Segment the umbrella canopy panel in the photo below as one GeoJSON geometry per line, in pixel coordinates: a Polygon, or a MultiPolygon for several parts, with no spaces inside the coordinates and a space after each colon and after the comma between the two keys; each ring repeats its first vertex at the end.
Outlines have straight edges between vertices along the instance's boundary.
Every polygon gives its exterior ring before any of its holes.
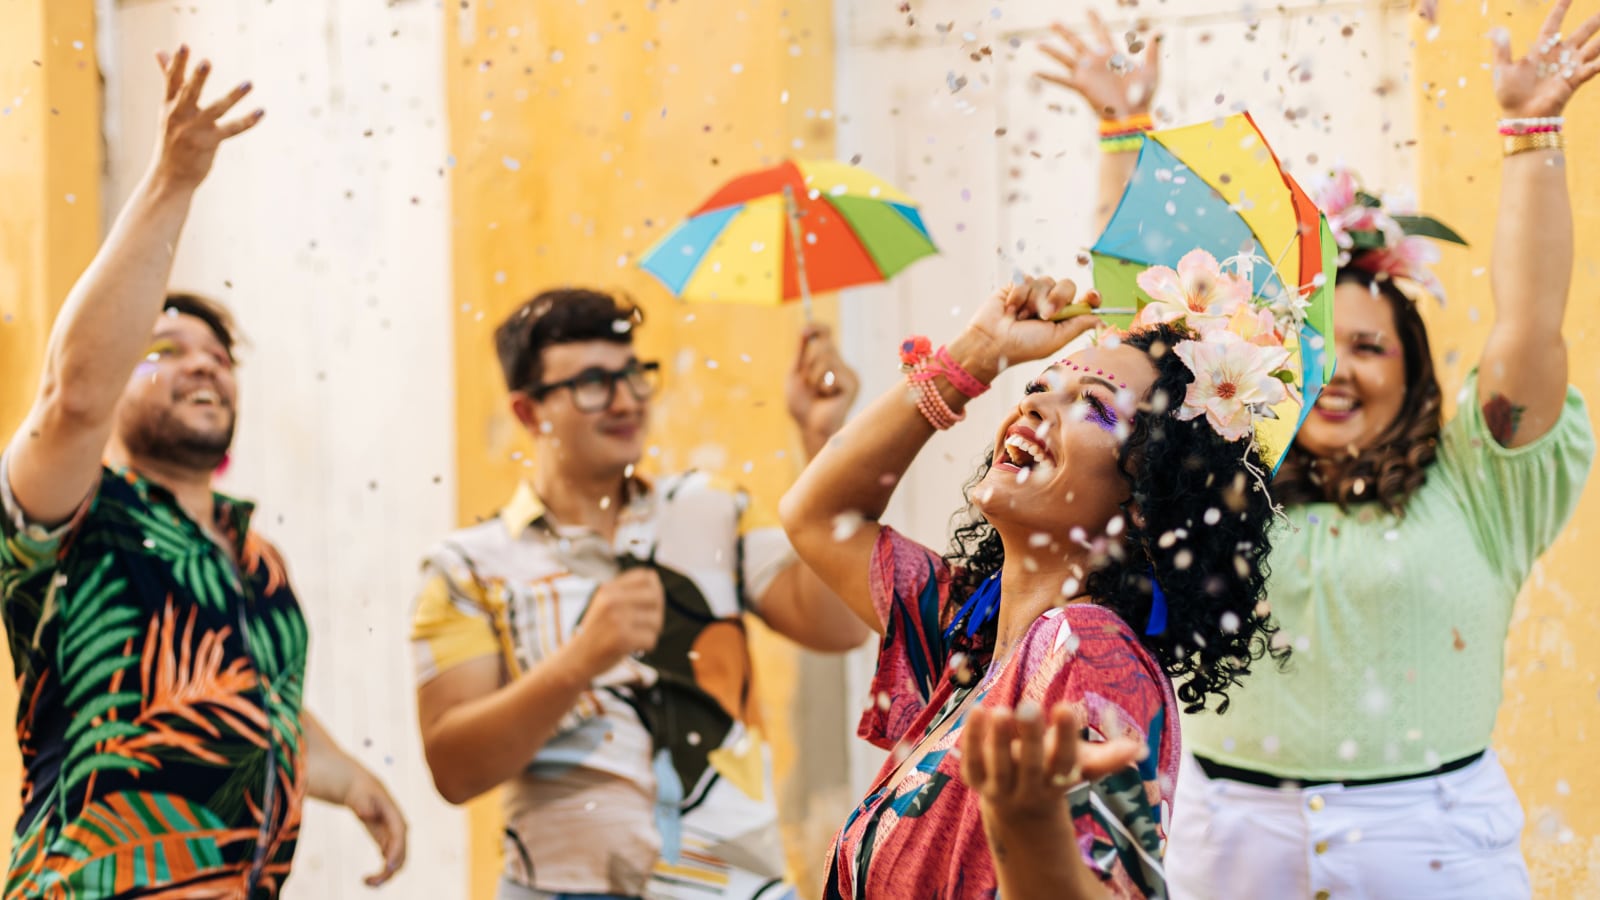
{"type": "Polygon", "coordinates": [[[773,304],[803,296],[802,269],[795,248],[803,255],[805,290],[824,291],[887,280],[921,257],[937,252],[911,199],[869,173],[841,163],[826,161],[800,163],[790,162],[741,176],[724,185],[645,255],[640,266],[661,280],[675,294],[689,300],[773,304]],[[798,242],[790,222],[799,223],[798,242]]]}

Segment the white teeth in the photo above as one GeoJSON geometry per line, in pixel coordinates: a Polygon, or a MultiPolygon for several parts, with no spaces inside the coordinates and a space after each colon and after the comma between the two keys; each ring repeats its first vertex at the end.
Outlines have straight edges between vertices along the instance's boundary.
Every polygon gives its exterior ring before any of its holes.
{"type": "Polygon", "coordinates": [[[1354,398],[1348,396],[1323,394],[1316,403],[1317,408],[1332,412],[1347,412],[1355,408],[1356,404],[1354,398]]]}
{"type": "Polygon", "coordinates": [[[203,389],[192,393],[186,398],[191,402],[207,405],[214,405],[220,403],[220,396],[215,392],[208,389],[203,389]]]}
{"type": "Polygon", "coordinates": [[[1014,434],[1006,436],[1003,446],[1011,463],[1020,467],[1026,468],[1045,461],[1046,457],[1045,452],[1039,445],[1019,435],[1014,434]]]}

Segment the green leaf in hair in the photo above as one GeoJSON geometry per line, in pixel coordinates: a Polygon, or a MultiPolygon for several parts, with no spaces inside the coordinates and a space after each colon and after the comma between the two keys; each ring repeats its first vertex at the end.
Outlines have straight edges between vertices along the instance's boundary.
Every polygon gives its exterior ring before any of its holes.
{"type": "Polygon", "coordinates": [[[1364,230],[1347,232],[1352,242],[1351,250],[1368,250],[1381,249],[1386,246],[1385,237],[1381,231],[1368,231],[1364,230]]]}
{"type": "Polygon", "coordinates": [[[1396,215],[1392,217],[1407,235],[1425,237],[1468,247],[1468,242],[1452,229],[1432,217],[1419,215],[1396,215]]]}

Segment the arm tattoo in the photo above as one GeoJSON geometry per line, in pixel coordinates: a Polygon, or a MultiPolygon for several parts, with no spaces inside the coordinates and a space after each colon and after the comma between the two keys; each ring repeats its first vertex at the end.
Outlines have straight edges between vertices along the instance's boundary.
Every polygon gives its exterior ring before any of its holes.
{"type": "Polygon", "coordinates": [[[1483,405],[1482,411],[1490,433],[1498,443],[1505,447],[1509,447],[1521,423],[1526,407],[1514,404],[1502,394],[1496,393],[1483,405]]]}

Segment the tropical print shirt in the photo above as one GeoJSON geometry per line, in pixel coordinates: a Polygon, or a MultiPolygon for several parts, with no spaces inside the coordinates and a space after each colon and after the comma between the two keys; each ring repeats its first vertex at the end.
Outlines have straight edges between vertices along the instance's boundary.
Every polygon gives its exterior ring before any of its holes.
{"type": "Polygon", "coordinates": [[[4,459],[0,459],[0,606],[20,690],[16,729],[25,773],[3,900],[31,898],[276,898],[294,853],[305,787],[300,716],[308,633],[278,552],[249,529],[252,505],[217,494],[215,532],[231,545],[232,555],[186,515],[170,493],[130,472],[104,469],[98,489],[68,524],[50,530],[28,521],[12,496],[4,459]]]}
{"type": "Polygon", "coordinates": [[[1067,795],[1079,844],[1061,852],[1076,852],[1117,898],[1166,898],[1161,862],[1166,815],[1175,787],[1179,756],[1178,707],[1168,678],[1125,623],[1112,611],[1086,602],[1050,610],[1036,620],[1008,659],[977,678],[958,678],[960,662],[948,650],[942,618],[951,577],[940,555],[885,527],[875,547],[868,583],[885,629],[870,703],[861,720],[859,735],[891,753],[872,788],[838,834],[832,853],[826,897],[902,900],[997,898],[997,876],[983,827],[978,796],[960,779],[958,746],[968,703],[1010,709],[1029,699],[1047,710],[1064,703],[1078,709],[1093,740],[1126,736],[1144,742],[1150,753],[1138,766],[1074,788],[1067,795]],[[947,733],[938,732],[954,716],[947,733]]]}

